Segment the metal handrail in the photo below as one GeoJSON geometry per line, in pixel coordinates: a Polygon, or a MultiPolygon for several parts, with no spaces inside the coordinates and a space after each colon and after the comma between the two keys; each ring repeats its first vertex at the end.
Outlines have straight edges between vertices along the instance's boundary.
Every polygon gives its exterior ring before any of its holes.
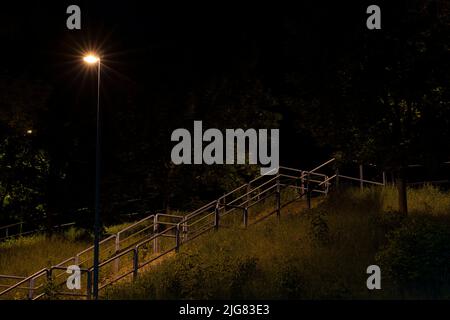
{"type": "Polygon", "coordinates": [[[42,269],[28,277],[18,282],[12,286],[0,292],[0,296],[5,294],[11,291],[17,287],[27,282],[36,277],[46,273],[47,272],[47,268],[44,268],[42,269]]]}
{"type": "MultiPolygon", "coordinates": [[[[211,216],[214,215],[214,212],[209,212],[208,214],[198,219],[192,223],[190,224],[185,224],[189,227],[190,227],[196,224],[201,221],[202,221],[211,216]]],[[[188,221],[182,221],[185,223],[188,221]]]]}
{"type": "MultiPolygon", "coordinates": [[[[300,187],[289,183],[280,183],[279,177],[295,180],[304,179],[309,183],[317,183],[317,187],[326,186],[325,191],[313,188],[308,192],[328,193],[328,184],[337,177],[350,178],[353,180],[362,181],[360,179],[339,175],[329,176],[315,171],[336,160],[334,158],[309,171],[300,170],[286,167],[276,168],[300,173],[299,177],[279,172],[268,180],[257,186],[252,185],[267,175],[259,176],[248,183],[244,184],[213,201],[208,203],[184,216],[180,216],[164,214],[151,215],[136,222],[105,239],[100,242],[103,243],[113,239],[120,240],[121,234],[158,215],[172,217],[180,218],[179,223],[160,223],[170,225],[170,227],[161,232],[153,234],[120,252],[116,251],[114,255],[101,262],[98,267],[102,267],[120,259],[122,257],[133,252],[133,260],[137,258],[139,248],[157,239],[165,237],[169,234],[177,239],[175,246],[163,252],[143,263],[137,263],[133,270],[111,281],[110,284],[132,273],[153,261],[174,250],[178,250],[179,246],[190,241],[215,227],[216,220],[205,223],[193,231],[188,238],[181,237],[180,233],[181,227],[188,234],[188,227],[198,224],[212,217],[216,214],[220,216],[224,216],[234,209],[226,211],[226,207],[229,207],[236,203],[241,204],[235,208],[242,208],[246,212],[251,207],[270,197],[275,193],[266,194],[276,187],[277,189],[278,199],[280,199],[280,189],[286,187],[294,187],[303,189],[303,194],[294,198],[297,199],[307,194],[308,187],[304,186],[300,187]],[[226,199],[226,197],[236,193],[245,188],[248,191],[227,203],[221,204],[221,201],[226,199]],[[320,177],[324,177],[324,180],[311,179],[311,176],[320,177]],[[225,209],[224,213],[220,213],[221,209],[225,209]],[[175,236],[171,232],[176,231],[175,236]],[[209,211],[214,208],[213,212],[209,211]],[[264,194],[268,195],[261,197],[264,194]]],[[[11,291],[26,282],[44,275],[50,269],[42,269],[5,290],[0,292],[0,296],[11,291]]],[[[92,246],[55,266],[64,269],[61,265],[91,250],[92,246]]],[[[142,232],[142,229],[122,240],[123,241],[142,232]]],[[[380,183],[367,180],[362,180],[363,182],[383,185],[380,183]]],[[[286,205],[277,200],[280,208],[286,205]]],[[[94,267],[90,267],[85,270],[92,272],[94,267]]],[[[279,215],[279,209],[275,209],[270,215],[278,211],[279,215]]],[[[145,230],[151,228],[147,226],[145,230]]]]}
{"type": "Polygon", "coordinates": [[[256,202],[252,203],[247,206],[247,209],[252,207],[258,204],[271,196],[273,194],[269,194],[264,196],[263,197],[258,199],[256,202]]]}
{"type": "Polygon", "coordinates": [[[158,213],[157,216],[171,217],[178,218],[184,218],[184,216],[180,215],[166,214],[162,213],[158,213]]]}
{"type": "MultiPolygon", "coordinates": [[[[191,226],[199,223],[213,216],[215,214],[212,212],[207,212],[206,216],[201,216],[205,211],[205,209],[209,209],[212,203],[207,205],[202,208],[203,211],[197,210],[188,216],[183,217],[181,221],[177,224],[173,226],[161,233],[156,234],[132,247],[102,262],[99,266],[100,267],[107,265],[128,254],[133,253],[134,258],[139,254],[135,251],[138,251],[140,247],[174,230],[179,230],[180,226],[184,225],[191,226]],[[193,223],[189,224],[186,222],[196,219],[193,223]]],[[[193,238],[185,241],[181,241],[171,248],[151,259],[143,264],[138,264],[133,268],[137,270],[130,270],[121,275],[115,279],[104,285],[99,288],[103,288],[131,274],[133,274],[139,269],[151,262],[176,249],[180,245],[189,241],[193,238]]],[[[214,226],[211,221],[211,225],[205,224],[201,227],[207,227],[203,230],[199,230],[198,234],[205,232],[213,228],[214,226]]],[[[264,193],[270,190],[277,185],[273,185],[264,190],[263,191],[259,190],[259,195],[264,193]]],[[[215,201],[216,208],[220,209],[218,200],[215,201]]],[[[257,203],[264,200],[262,198],[254,203],[257,203]]],[[[273,181],[276,179],[270,179],[273,181]]],[[[249,191],[246,195],[250,193],[249,191]]]]}
{"type": "Polygon", "coordinates": [[[383,186],[384,184],[380,182],[373,181],[357,178],[347,176],[339,174],[339,178],[342,178],[354,181],[357,181],[366,183],[370,184],[379,185],[383,186]]]}
{"type": "Polygon", "coordinates": [[[146,217],[136,222],[131,225],[126,227],[123,229],[119,231],[118,231],[116,235],[119,235],[128,230],[133,228],[137,225],[138,225],[147,220],[155,218],[154,217],[153,213],[152,215],[146,217]]]}
{"type": "MultiPolygon", "coordinates": [[[[93,247],[95,246],[91,246],[83,250],[76,255],[77,256],[81,255],[95,248],[93,247]]],[[[112,235],[100,241],[99,244],[101,244],[105,242],[114,238],[116,238],[116,234],[115,234],[113,235],[112,235]]]]}
{"type": "Polygon", "coordinates": [[[24,222],[16,222],[18,223],[14,223],[9,225],[4,226],[0,226],[0,230],[7,229],[11,227],[13,227],[19,225],[24,224],[24,222]]]}
{"type": "MultiPolygon", "coordinates": [[[[192,212],[185,217],[181,222],[185,225],[187,221],[192,219],[201,214],[205,211],[216,205],[216,201],[211,201],[213,202],[208,203],[200,208],[192,212]]],[[[118,237],[122,233],[151,218],[152,217],[147,217],[137,222],[132,225],[127,227],[116,234],[109,237],[101,241],[100,244],[105,243],[105,242],[118,237]]],[[[264,186],[274,180],[276,180],[273,178],[259,186],[254,188],[249,192],[247,192],[244,196],[240,196],[240,197],[231,201],[234,203],[248,195],[251,192],[253,192],[257,189],[259,189],[259,195],[267,191],[265,190],[261,192],[260,188],[264,186]]],[[[83,254],[93,249],[93,246],[91,246],[75,255],[75,256],[67,259],[59,264],[57,265],[59,266],[72,260],[76,260],[83,254]]],[[[248,186],[248,184],[244,184],[221,197],[221,199],[225,199],[225,197],[230,195],[248,186]]],[[[29,279],[35,278],[37,274],[42,274],[43,270],[23,280],[22,284],[29,279]]],[[[250,182],[253,183],[266,176],[260,176],[250,182]]],[[[116,257],[120,257],[122,253],[117,254],[111,258],[105,261],[108,261],[116,257]]],[[[8,288],[8,292],[15,288],[20,282],[12,286],[13,287],[8,288]]],[[[151,239],[156,239],[158,235],[148,238],[151,239]]],[[[206,218],[202,218],[197,220],[197,222],[201,221],[206,218]]],[[[173,228],[168,228],[165,232],[172,229],[173,228]]],[[[130,249],[122,252],[129,252],[130,249]]],[[[144,243],[147,243],[152,240],[149,240],[144,243]]],[[[0,295],[4,294],[0,291],[0,295]]],[[[212,214],[207,214],[207,217],[212,214]]],[[[6,290],[3,292],[6,293],[6,290]]]]}
{"type": "Polygon", "coordinates": [[[300,173],[304,171],[304,170],[292,168],[283,166],[279,166],[279,169],[289,170],[291,171],[300,172],[300,173]]]}
{"type": "Polygon", "coordinates": [[[0,274],[0,278],[13,279],[24,279],[27,277],[23,276],[7,275],[4,275],[0,274]]]}
{"type": "MultiPolygon", "coordinates": [[[[150,242],[158,237],[163,234],[176,228],[174,227],[170,227],[162,232],[154,235],[149,238],[142,241],[137,244],[133,247],[131,247],[104,261],[99,264],[99,268],[106,265],[115,260],[135,250],[136,247],[139,247],[150,242]]],[[[90,270],[88,271],[93,271],[93,267],[92,267],[88,269],[90,270]]]]}
{"type": "MultiPolygon", "coordinates": [[[[276,176],[275,176],[261,185],[257,187],[256,187],[252,190],[249,191],[237,198],[233,200],[228,203],[230,205],[243,198],[247,196],[251,193],[265,185],[274,180],[275,180],[280,176],[278,175],[276,176]]],[[[246,186],[248,185],[243,185],[246,186]]]]}
{"type": "Polygon", "coordinates": [[[153,223],[152,225],[146,227],[140,230],[135,233],[132,234],[127,237],[122,239],[123,238],[119,238],[119,243],[124,242],[129,239],[148,230],[149,229],[154,228],[154,227],[153,223]]]}
{"type": "Polygon", "coordinates": [[[323,184],[330,183],[328,182],[336,178],[337,176],[337,174],[332,175],[334,176],[329,177],[322,182],[318,184],[320,185],[318,186],[321,186],[323,184]]]}
{"type": "MultiPolygon", "coordinates": [[[[24,283],[32,280],[36,278],[45,274],[46,270],[49,270],[45,268],[44,268],[33,274],[18,282],[17,282],[8,288],[0,292],[0,296],[1,296],[11,291],[16,288],[17,288],[24,283]]],[[[81,255],[91,250],[93,250],[93,246],[90,246],[75,255],[57,264],[56,266],[60,266],[72,260],[77,261],[81,255]]],[[[104,243],[116,237],[117,235],[118,234],[114,234],[100,241],[100,244],[104,243]]],[[[87,259],[82,262],[83,263],[89,260],[90,259],[87,259]]],[[[134,226],[138,224],[136,223],[135,222],[134,226]]],[[[64,225],[68,225],[70,224],[66,224],[64,225]]],[[[145,220],[145,217],[144,219],[141,220],[145,220]]]]}
{"type": "MultiPolygon", "coordinates": [[[[186,218],[191,216],[201,211],[207,210],[205,209],[210,207],[214,206],[217,200],[213,200],[215,201],[210,202],[207,204],[198,209],[197,209],[194,211],[190,213],[185,216],[186,218]]],[[[225,196],[225,195],[221,197],[222,198],[226,197],[225,196]]]]}
{"type": "Polygon", "coordinates": [[[257,181],[258,180],[263,178],[264,177],[272,175],[269,173],[275,170],[277,170],[277,175],[280,167],[276,167],[278,168],[274,168],[268,171],[266,174],[262,175],[259,176],[249,182],[249,184],[253,184],[252,183],[257,181]]]}
{"type": "MultiPolygon", "coordinates": [[[[333,158],[320,166],[315,168],[311,171],[293,170],[301,173],[300,177],[283,174],[278,174],[273,178],[259,186],[254,188],[228,203],[221,206],[220,201],[226,197],[244,188],[249,186],[249,184],[245,184],[237,188],[216,200],[203,206],[187,215],[177,224],[166,230],[162,233],[157,234],[143,241],[134,247],[131,247],[117,256],[112,257],[104,262],[101,266],[108,264],[124,255],[128,254],[132,252],[136,256],[140,246],[144,245],[166,234],[174,229],[179,230],[181,226],[192,226],[213,216],[215,212],[207,212],[214,206],[217,211],[233,204],[257,191],[259,193],[251,197],[245,201],[241,202],[240,205],[246,204],[252,200],[271,190],[280,184],[278,180],[276,185],[270,186],[263,190],[260,188],[276,180],[280,177],[284,177],[297,180],[307,177],[308,182],[318,183],[318,187],[324,185],[328,187],[330,182],[338,176],[336,175],[329,177],[327,175],[314,172],[335,160],[333,158]],[[311,175],[316,176],[324,177],[324,181],[311,179],[311,175]],[[193,220],[195,221],[189,224],[186,222],[193,220]]],[[[202,226],[203,230],[198,231],[197,234],[183,241],[180,240],[176,245],[155,257],[141,264],[137,263],[133,270],[128,271],[124,274],[112,281],[102,286],[103,288],[131,274],[135,274],[137,270],[157,259],[174,250],[180,245],[190,241],[194,238],[212,229],[214,226],[211,221],[211,226],[207,223],[202,226]]],[[[328,189],[322,190],[311,188],[311,192],[327,193],[328,189]]],[[[260,198],[248,207],[252,206],[262,201],[268,197],[260,198]]],[[[301,195],[298,196],[293,200],[287,202],[290,203],[296,199],[305,195],[306,191],[301,195]]],[[[373,181],[365,180],[362,182],[373,183],[373,181]]],[[[283,184],[286,186],[294,186],[289,184],[283,184]]],[[[309,189],[306,187],[301,187],[305,190],[309,189]]],[[[254,178],[253,182],[259,180],[254,178]]],[[[271,214],[277,211],[273,210],[271,214]]],[[[356,180],[362,180],[354,178],[356,180]]],[[[285,203],[282,207],[286,205],[285,203]]]]}
{"type": "Polygon", "coordinates": [[[333,158],[329,160],[313,169],[308,172],[312,173],[331,163],[335,161],[337,159],[333,158]]]}

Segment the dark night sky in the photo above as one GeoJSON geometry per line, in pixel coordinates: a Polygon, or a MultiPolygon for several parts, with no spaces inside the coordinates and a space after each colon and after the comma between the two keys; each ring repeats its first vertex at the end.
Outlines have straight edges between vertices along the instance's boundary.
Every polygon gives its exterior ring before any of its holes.
{"type": "MultiPolygon", "coordinates": [[[[82,31],[67,30],[65,24],[67,16],[65,10],[69,2],[48,5],[34,3],[18,4],[11,9],[4,5],[1,14],[2,28],[1,35],[5,50],[1,52],[1,68],[12,76],[25,72],[76,91],[77,83],[69,72],[68,64],[72,63],[71,67],[76,69],[78,49],[87,45],[96,46],[103,43],[102,49],[107,64],[117,72],[111,83],[145,81],[172,82],[183,81],[186,88],[198,81],[207,81],[208,77],[215,76],[240,68],[256,53],[259,58],[259,68],[267,77],[285,67],[282,60],[286,36],[283,27],[286,23],[293,23],[301,26],[305,58],[311,58],[312,77],[332,62],[336,52],[346,50],[350,53],[354,47],[354,29],[365,28],[365,4],[350,5],[318,3],[314,5],[307,4],[294,6],[280,5],[241,5],[235,4],[183,6],[146,6],[143,1],[130,1],[118,3],[106,1],[78,2],[82,10],[82,31]]],[[[385,13],[383,22],[388,23],[389,13],[385,13]]]]}
{"type": "MultiPolygon", "coordinates": [[[[280,89],[282,73],[293,66],[285,64],[286,44],[291,36],[284,31],[286,24],[295,24],[301,28],[301,49],[303,70],[299,70],[317,84],[327,82],[327,67],[333,64],[336,56],[352,52],[357,46],[354,31],[365,27],[365,3],[353,4],[315,2],[295,5],[279,4],[248,4],[224,2],[217,2],[213,5],[145,5],[145,1],[128,1],[124,2],[96,1],[73,2],[63,1],[57,4],[49,2],[3,5],[1,13],[1,38],[5,49],[1,51],[0,67],[3,75],[14,77],[25,74],[29,77],[51,83],[60,96],[57,100],[66,105],[87,103],[91,97],[86,94],[90,81],[80,81],[80,74],[86,71],[79,61],[80,49],[99,46],[104,55],[104,62],[110,70],[104,76],[102,101],[112,110],[132,91],[142,87],[148,90],[160,90],[162,94],[173,92],[188,92],[195,87],[237,71],[249,69],[263,79],[275,90],[280,89]],[[65,25],[68,14],[64,12],[69,4],[79,4],[82,11],[82,31],[68,31],[65,25]]],[[[385,25],[389,23],[389,12],[383,15],[385,25]]]]}
{"type": "MultiPolygon", "coordinates": [[[[2,4],[0,14],[0,39],[2,46],[0,53],[0,77],[8,83],[24,78],[25,83],[40,83],[50,87],[51,93],[46,113],[30,109],[33,128],[43,145],[58,151],[52,154],[72,161],[69,174],[73,180],[68,184],[83,186],[84,180],[92,180],[95,142],[95,73],[81,62],[82,52],[93,48],[101,53],[103,66],[101,99],[103,111],[103,149],[104,175],[113,185],[116,176],[123,176],[133,184],[131,177],[141,175],[138,168],[131,172],[115,157],[143,149],[141,160],[132,158],[133,165],[141,161],[145,167],[146,158],[158,159],[167,158],[170,153],[164,146],[156,152],[155,142],[164,141],[168,146],[171,131],[182,124],[192,123],[192,118],[178,107],[188,105],[224,79],[232,79],[240,84],[248,82],[263,83],[264,88],[277,97],[300,90],[285,87],[286,77],[293,73],[302,79],[304,95],[311,101],[315,96],[335,104],[336,66],[343,61],[359,61],[370,52],[396,52],[391,43],[383,42],[385,30],[395,30],[401,22],[408,1],[385,2],[376,1],[382,8],[382,30],[370,31],[366,28],[366,9],[373,1],[347,2],[298,1],[294,4],[275,2],[265,4],[222,1],[211,4],[176,4],[156,5],[147,1],[92,1],[18,2],[2,4]],[[81,30],[67,30],[66,25],[66,7],[74,3],[81,7],[81,30]],[[145,151],[145,138],[154,136],[149,151],[145,151]]],[[[281,148],[281,164],[310,167],[329,156],[329,149],[316,146],[314,141],[299,130],[296,120],[287,109],[274,110],[284,116],[280,122],[281,148]],[[306,155],[302,147],[307,147],[310,152],[306,155]]],[[[208,105],[200,104],[195,117],[200,119],[209,115],[208,105]]],[[[379,72],[375,70],[370,81],[376,84],[379,72]]],[[[228,118],[218,123],[228,126],[228,118]]],[[[411,33],[418,32],[412,27],[411,33]]]]}

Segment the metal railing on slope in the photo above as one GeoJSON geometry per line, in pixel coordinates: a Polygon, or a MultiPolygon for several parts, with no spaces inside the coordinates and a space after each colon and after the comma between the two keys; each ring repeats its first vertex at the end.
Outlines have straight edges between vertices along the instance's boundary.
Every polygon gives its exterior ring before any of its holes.
{"type": "Polygon", "coordinates": [[[18,236],[22,235],[23,226],[24,222],[18,222],[16,223],[15,223],[3,226],[0,227],[0,241],[4,241],[4,240],[12,238],[18,235],[18,236]]]}
{"type": "MultiPolygon", "coordinates": [[[[147,237],[154,232],[155,215],[151,215],[128,226],[116,233],[100,241],[100,256],[101,260],[107,259],[125,248],[138,242],[147,237]]],[[[26,290],[28,299],[33,299],[36,293],[38,294],[45,289],[45,285],[47,281],[47,269],[45,268],[27,277],[7,275],[0,275],[0,280],[13,280],[22,279],[12,284],[1,284],[0,288],[8,288],[0,292],[0,297],[7,295],[17,297],[23,295],[19,293],[26,290]]],[[[69,265],[77,265],[87,269],[92,266],[93,245],[90,247],[63,261],[54,266],[56,271],[51,274],[55,280],[68,277],[65,271],[69,265]]]]}
{"type": "MultiPolygon", "coordinates": [[[[321,167],[308,171],[304,171],[280,166],[278,173],[273,176],[261,176],[233,190],[216,200],[209,203],[187,215],[179,223],[163,232],[154,236],[121,253],[120,256],[114,257],[103,263],[100,268],[104,268],[109,264],[113,264],[115,260],[128,255],[132,261],[127,269],[100,285],[100,291],[112,284],[129,276],[133,279],[137,279],[139,270],[173,252],[177,252],[181,246],[209,231],[223,226],[223,220],[230,216],[239,216],[245,228],[252,222],[255,223],[276,213],[279,218],[281,208],[305,196],[310,197],[312,193],[327,194],[330,186],[330,180],[328,176],[317,171],[321,167]],[[275,200],[273,209],[266,212],[259,218],[250,219],[249,209],[272,198],[275,200]],[[148,255],[149,244],[162,237],[172,238],[173,242],[168,242],[161,251],[153,251],[148,255]],[[147,251],[144,256],[140,253],[143,247],[147,251]],[[295,192],[287,192],[293,189],[295,192]]],[[[257,211],[262,211],[260,207],[257,211]]]]}
{"type": "MultiPolygon", "coordinates": [[[[139,270],[160,259],[172,252],[177,252],[182,245],[213,229],[217,229],[223,225],[223,220],[228,216],[233,216],[232,213],[238,213],[242,220],[242,224],[247,227],[250,221],[249,216],[249,209],[273,197],[275,201],[275,208],[266,214],[266,217],[276,213],[278,217],[282,207],[304,196],[310,188],[309,194],[314,192],[327,193],[329,184],[325,184],[324,189],[312,188],[313,183],[319,184],[325,180],[328,176],[315,172],[308,172],[285,167],[281,167],[276,176],[261,176],[247,184],[239,187],[183,217],[181,221],[161,232],[122,252],[118,255],[103,262],[100,266],[100,273],[104,272],[108,273],[115,261],[127,257],[130,261],[128,267],[121,270],[113,277],[109,277],[101,284],[99,289],[103,290],[110,285],[127,277],[137,278],[139,270]],[[291,188],[295,190],[288,198],[282,199],[282,191],[291,188]],[[155,240],[166,240],[163,246],[156,250],[153,244],[155,240]],[[300,186],[298,182],[303,180],[306,185],[300,186]],[[298,191],[304,189],[304,194],[298,191]]],[[[258,222],[257,218],[252,221],[258,222]]]]}
{"type": "MultiPolygon", "coordinates": [[[[136,280],[139,270],[160,259],[172,252],[177,252],[182,245],[213,229],[217,229],[224,226],[224,222],[229,216],[233,222],[236,216],[231,213],[241,213],[242,224],[247,227],[251,220],[250,210],[267,201],[272,197],[275,201],[275,208],[264,215],[260,218],[254,217],[254,223],[266,218],[276,213],[279,218],[282,208],[305,196],[309,207],[311,207],[311,197],[313,193],[327,194],[333,179],[337,185],[340,179],[347,179],[351,181],[358,181],[362,184],[384,185],[384,183],[363,179],[361,174],[360,179],[348,176],[340,175],[338,171],[332,176],[317,172],[336,160],[332,159],[309,171],[305,171],[286,167],[279,167],[276,175],[269,175],[261,176],[233,190],[216,200],[211,202],[183,217],[179,216],[172,216],[179,222],[169,222],[165,229],[159,233],[159,228],[154,226],[152,235],[138,243],[124,250],[116,249],[114,255],[101,262],[99,267],[101,284],[99,288],[101,290],[129,276],[136,280]],[[294,192],[285,192],[286,197],[282,197],[282,191],[294,190],[294,192]],[[118,267],[120,261],[122,266],[118,267]]],[[[86,285],[84,294],[65,292],[62,295],[83,296],[89,299],[91,295],[91,275],[93,271],[92,267],[84,269],[86,285]]],[[[61,265],[42,270],[31,277],[32,280],[45,275],[47,282],[54,282],[54,270],[63,270],[61,265]]],[[[30,280],[30,276],[15,285],[19,286],[30,280]]],[[[33,299],[37,299],[45,295],[44,291],[33,299]]],[[[115,236],[115,243],[120,243],[120,237],[115,236]]],[[[0,293],[0,296],[13,289],[10,288],[0,293]]],[[[257,208],[256,212],[260,212],[261,208],[257,208]]],[[[142,220],[152,219],[148,217],[142,220]]]]}

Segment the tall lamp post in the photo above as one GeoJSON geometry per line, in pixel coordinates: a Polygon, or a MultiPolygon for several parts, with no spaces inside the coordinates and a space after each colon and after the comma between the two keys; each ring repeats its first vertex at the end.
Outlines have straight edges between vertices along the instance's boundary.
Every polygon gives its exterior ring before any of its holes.
{"type": "Polygon", "coordinates": [[[96,167],[95,190],[95,209],[94,232],[94,246],[93,269],[93,296],[96,301],[98,297],[99,269],[99,255],[100,221],[100,145],[101,139],[100,132],[100,85],[101,63],[100,59],[97,55],[93,54],[89,54],[83,58],[84,62],[90,65],[97,65],[97,112],[96,135],[96,167]]]}

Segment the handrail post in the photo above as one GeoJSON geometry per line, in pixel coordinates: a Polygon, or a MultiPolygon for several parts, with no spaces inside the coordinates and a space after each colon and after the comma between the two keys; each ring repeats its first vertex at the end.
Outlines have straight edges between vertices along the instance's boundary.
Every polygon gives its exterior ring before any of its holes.
{"type": "Polygon", "coordinates": [[[386,173],[384,170],[382,173],[383,182],[383,186],[386,186],[386,173]]]}
{"type": "Polygon", "coordinates": [[[277,218],[280,219],[281,209],[281,200],[280,185],[279,176],[276,180],[276,204],[277,218]]]}
{"type": "Polygon", "coordinates": [[[138,251],[138,247],[134,247],[136,248],[133,251],[133,281],[137,280],[139,265],[138,257],[139,259],[138,251]]]}
{"type": "Polygon", "coordinates": [[[87,296],[87,300],[91,300],[92,294],[92,277],[91,272],[89,269],[87,272],[87,286],[86,290],[87,296]]]}
{"type": "MultiPolygon", "coordinates": [[[[117,254],[120,250],[120,233],[119,231],[116,235],[115,240],[115,254],[117,254]]],[[[119,270],[120,258],[117,258],[114,263],[114,273],[117,273],[119,270]]]]}
{"type": "MultiPolygon", "coordinates": [[[[159,251],[159,237],[155,237],[153,241],[153,249],[154,253],[158,253],[159,251]]],[[[158,226],[158,214],[155,214],[154,219],[154,227],[153,225],[154,231],[153,229],[155,235],[156,233],[157,235],[159,227],[158,226]]]]}
{"type": "Polygon", "coordinates": [[[183,241],[187,241],[188,239],[188,226],[186,222],[182,222],[185,220],[184,219],[181,220],[182,224],[182,237],[183,241]]]}
{"type": "Polygon", "coordinates": [[[219,229],[220,215],[219,207],[220,203],[220,199],[218,199],[216,204],[215,211],[215,216],[214,227],[216,231],[219,229]]]}
{"type": "Polygon", "coordinates": [[[32,278],[29,280],[29,284],[28,299],[31,300],[32,300],[34,295],[34,286],[35,280],[36,279],[32,278]]]}
{"type": "Polygon", "coordinates": [[[223,205],[225,212],[226,210],[226,196],[225,195],[222,197],[223,201],[223,205]]]}
{"type": "Polygon", "coordinates": [[[46,269],[46,271],[47,285],[53,284],[51,283],[53,282],[52,275],[52,268],[48,269],[46,269]]]}
{"type": "Polygon", "coordinates": [[[301,183],[301,189],[300,187],[301,193],[301,198],[303,198],[305,191],[305,186],[304,171],[302,170],[300,171],[301,183]]]}
{"type": "Polygon", "coordinates": [[[52,281],[52,269],[50,268],[51,269],[47,269],[46,272],[47,281],[52,281]]]}
{"type": "Polygon", "coordinates": [[[245,207],[243,209],[243,219],[244,227],[247,228],[248,224],[248,209],[249,208],[245,207]]]}
{"type": "Polygon", "coordinates": [[[311,209],[311,197],[310,176],[310,172],[307,172],[306,184],[307,188],[307,208],[310,209],[311,209]]]}
{"type": "Polygon", "coordinates": [[[249,206],[250,205],[251,197],[250,193],[251,189],[251,185],[252,184],[248,183],[246,188],[247,198],[247,206],[249,206]]]}
{"type": "Polygon", "coordinates": [[[359,166],[360,185],[360,189],[362,192],[364,188],[363,177],[363,166],[361,163],[359,166]]]}
{"type": "Polygon", "coordinates": [[[336,167],[335,172],[336,188],[337,189],[339,189],[339,169],[337,168],[336,167]]]}
{"type": "Polygon", "coordinates": [[[179,251],[180,243],[180,226],[179,222],[176,226],[176,245],[175,250],[178,254],[179,251]]]}
{"type": "Polygon", "coordinates": [[[19,236],[21,237],[22,236],[23,228],[23,222],[20,223],[19,232],[19,236]]]}
{"type": "Polygon", "coordinates": [[[183,241],[187,241],[188,239],[188,224],[185,220],[187,219],[184,217],[181,219],[182,225],[182,235],[183,241]]]}

